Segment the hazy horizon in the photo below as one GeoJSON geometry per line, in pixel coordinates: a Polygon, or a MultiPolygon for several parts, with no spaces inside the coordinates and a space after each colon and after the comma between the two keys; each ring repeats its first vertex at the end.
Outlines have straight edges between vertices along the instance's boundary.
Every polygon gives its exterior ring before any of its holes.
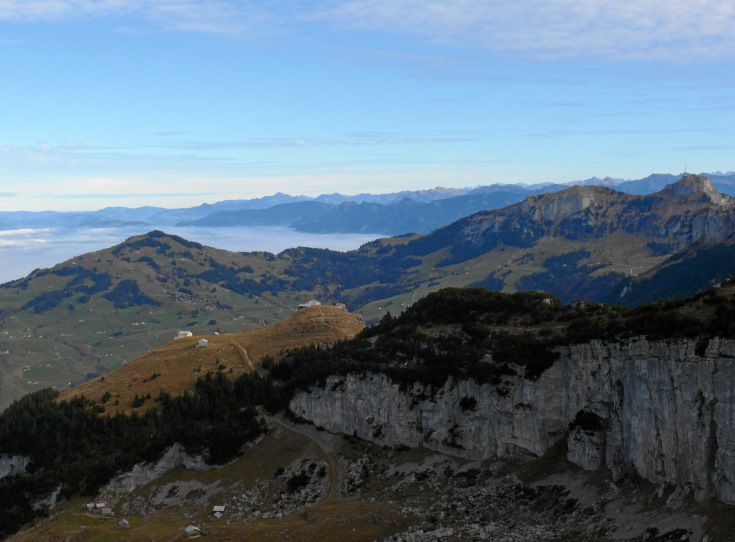
{"type": "MultiPolygon", "coordinates": [[[[348,197],[354,197],[362,195],[381,195],[412,191],[449,190],[473,189],[493,185],[512,185],[529,187],[546,184],[555,184],[548,182],[529,183],[506,181],[507,182],[487,183],[469,186],[459,186],[453,187],[440,185],[430,186],[415,186],[407,188],[395,187],[395,190],[353,192],[340,192],[336,190],[324,192],[308,196],[303,193],[272,192],[257,196],[237,198],[231,198],[224,195],[224,199],[203,199],[182,207],[171,204],[165,205],[154,205],[149,202],[143,202],[139,204],[123,205],[119,204],[114,197],[109,201],[98,201],[103,198],[89,198],[90,201],[97,202],[98,207],[89,207],[81,209],[43,208],[34,210],[28,209],[9,209],[0,207],[0,213],[15,212],[96,212],[112,208],[127,208],[134,209],[152,207],[171,210],[192,208],[204,205],[211,205],[228,201],[247,201],[284,194],[288,196],[315,198],[337,194],[348,197]]],[[[570,184],[587,181],[594,179],[613,179],[621,183],[626,181],[639,180],[619,177],[612,175],[594,175],[585,179],[559,180],[557,184],[570,184]]],[[[723,175],[735,175],[735,170],[722,171],[721,170],[700,172],[700,174],[723,175]]],[[[666,175],[681,176],[683,172],[676,173],[666,172],[657,172],[644,175],[641,179],[654,175],[666,175]]],[[[2,202],[2,195],[0,195],[0,202],[2,202]]]]}

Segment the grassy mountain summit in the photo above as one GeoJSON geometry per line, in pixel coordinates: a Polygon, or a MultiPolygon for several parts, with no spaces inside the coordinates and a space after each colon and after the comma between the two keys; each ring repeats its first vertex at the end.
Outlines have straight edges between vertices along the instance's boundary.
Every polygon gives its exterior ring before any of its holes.
{"type": "Polygon", "coordinates": [[[81,395],[103,405],[107,414],[142,412],[155,405],[154,401],[141,400],[139,405],[135,405],[135,398],[156,397],[161,390],[175,396],[194,388],[195,381],[209,372],[222,372],[231,378],[258,371],[263,360],[267,358],[278,359],[283,351],[304,346],[328,346],[339,340],[350,339],[362,330],[364,325],[360,316],[347,312],[345,308],[330,306],[316,306],[303,309],[279,322],[249,330],[212,336],[196,335],[173,340],[107,374],[93,379],[61,393],[58,400],[70,400],[81,395]],[[199,344],[203,339],[207,345],[199,344]]]}
{"type": "Polygon", "coordinates": [[[80,256],[48,269],[34,271],[27,278],[1,285],[2,334],[0,338],[5,372],[0,383],[0,404],[4,406],[23,393],[44,386],[66,387],[118,367],[124,362],[173,339],[179,330],[184,329],[200,334],[238,331],[280,319],[296,310],[298,303],[308,300],[308,294],[277,296],[280,280],[277,275],[282,267],[271,254],[239,254],[200,245],[181,238],[154,231],[146,235],[134,237],[112,248],[80,256]]]}

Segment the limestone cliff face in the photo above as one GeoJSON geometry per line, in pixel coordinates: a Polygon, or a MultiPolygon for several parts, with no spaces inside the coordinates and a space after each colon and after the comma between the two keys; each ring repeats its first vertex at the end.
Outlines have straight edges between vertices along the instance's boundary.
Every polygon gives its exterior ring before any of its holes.
{"type": "Polygon", "coordinates": [[[419,384],[403,388],[383,374],[355,374],[327,379],[326,386],[297,394],[289,406],[294,413],[330,430],[350,434],[382,444],[415,446],[419,444],[438,451],[469,458],[525,454],[540,455],[561,438],[568,439],[568,460],[590,471],[605,465],[616,479],[632,471],[651,482],[680,485],[701,500],[713,497],[735,504],[735,341],[712,339],[704,352],[693,340],[650,341],[640,338],[614,342],[594,342],[561,348],[561,359],[535,382],[509,376],[500,386],[480,385],[471,380],[449,381],[439,390],[419,384]]]}
{"type": "Polygon", "coordinates": [[[318,389],[296,395],[290,406],[293,412],[331,430],[355,435],[383,444],[424,445],[432,449],[468,458],[477,459],[497,455],[524,453],[540,455],[554,442],[563,436],[567,427],[563,404],[555,388],[562,375],[556,365],[547,372],[556,373],[554,377],[532,382],[516,378],[504,397],[505,390],[489,385],[479,385],[472,380],[448,381],[443,388],[436,390],[418,383],[404,391],[383,374],[350,375],[328,378],[326,389],[318,389]]]}
{"type": "Polygon", "coordinates": [[[696,242],[717,243],[735,233],[735,199],[718,192],[708,178],[696,175],[688,175],[656,193],[645,196],[628,195],[602,186],[577,186],[561,191],[534,196],[507,208],[480,213],[460,222],[455,245],[488,249],[495,247],[499,242],[515,246],[530,246],[546,235],[571,239],[583,239],[604,237],[618,230],[652,239],[662,240],[682,249],[696,242]]]}

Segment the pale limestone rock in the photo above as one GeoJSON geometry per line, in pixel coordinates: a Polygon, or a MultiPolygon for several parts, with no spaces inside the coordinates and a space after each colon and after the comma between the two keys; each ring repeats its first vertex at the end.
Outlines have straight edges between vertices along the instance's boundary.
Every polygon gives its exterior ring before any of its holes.
{"type": "Polygon", "coordinates": [[[598,341],[560,348],[561,359],[535,382],[510,376],[498,387],[469,380],[449,380],[440,390],[417,383],[404,390],[385,375],[375,373],[328,377],[326,386],[297,394],[290,404],[291,411],[329,430],[358,436],[380,444],[416,446],[420,443],[431,449],[471,459],[520,454],[542,455],[553,443],[568,435],[569,424],[580,410],[592,411],[605,421],[604,430],[584,434],[577,429],[568,436],[569,460],[588,470],[606,466],[616,480],[631,471],[654,483],[690,487],[699,501],[712,497],[735,504],[735,341],[712,339],[703,357],[695,353],[696,341],[684,339],[650,341],[641,337],[619,341],[605,342],[598,341]],[[465,397],[475,398],[475,408],[463,410],[460,401],[465,397]]]}
{"type": "Polygon", "coordinates": [[[182,466],[191,470],[207,470],[215,467],[207,464],[201,456],[189,456],[180,444],[175,444],[167,450],[159,460],[154,463],[143,463],[137,464],[129,471],[112,479],[107,487],[114,492],[128,493],[151,482],[175,467],[182,466]]]}

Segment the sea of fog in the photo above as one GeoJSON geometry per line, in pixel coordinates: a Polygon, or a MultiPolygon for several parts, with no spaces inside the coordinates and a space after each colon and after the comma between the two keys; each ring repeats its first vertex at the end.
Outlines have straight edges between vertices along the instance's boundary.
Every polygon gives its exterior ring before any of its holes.
{"type": "Polygon", "coordinates": [[[259,250],[278,253],[288,248],[299,247],[326,248],[342,251],[352,250],[367,242],[386,235],[380,234],[314,234],[298,232],[286,227],[211,228],[177,227],[167,226],[159,227],[147,226],[89,229],[55,228],[0,231],[0,283],[24,277],[34,269],[51,267],[78,255],[110,247],[123,241],[132,236],[159,229],[169,234],[176,234],[188,240],[214,247],[239,252],[259,250]]]}

